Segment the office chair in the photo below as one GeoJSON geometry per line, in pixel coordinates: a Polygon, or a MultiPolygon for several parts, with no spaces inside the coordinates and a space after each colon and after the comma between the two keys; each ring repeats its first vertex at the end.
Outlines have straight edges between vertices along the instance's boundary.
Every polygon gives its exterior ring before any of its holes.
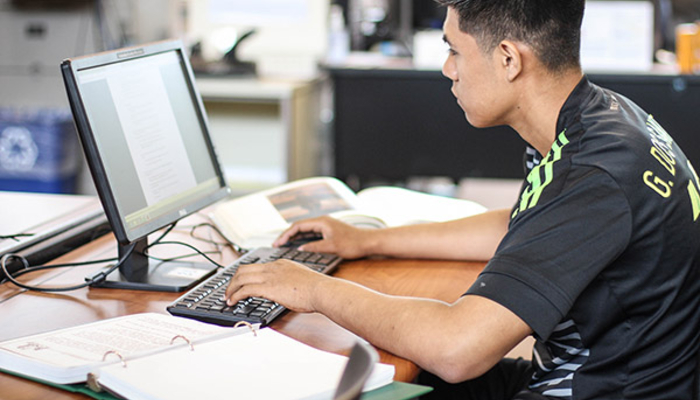
{"type": "Polygon", "coordinates": [[[357,341],[353,347],[337,388],[333,398],[335,400],[355,400],[360,399],[363,387],[378,360],[378,355],[372,346],[365,342],[357,341]]]}

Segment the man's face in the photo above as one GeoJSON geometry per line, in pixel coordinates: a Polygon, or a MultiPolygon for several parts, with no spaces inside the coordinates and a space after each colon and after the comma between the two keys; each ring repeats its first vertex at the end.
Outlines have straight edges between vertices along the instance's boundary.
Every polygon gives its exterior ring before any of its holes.
{"type": "Polygon", "coordinates": [[[503,124],[502,118],[503,104],[499,99],[499,94],[503,89],[499,83],[497,64],[495,53],[487,55],[480,50],[474,37],[461,31],[459,27],[459,15],[450,7],[443,27],[444,37],[450,48],[448,57],[445,62],[442,71],[443,75],[452,80],[452,91],[470,124],[476,127],[485,127],[503,124]]]}

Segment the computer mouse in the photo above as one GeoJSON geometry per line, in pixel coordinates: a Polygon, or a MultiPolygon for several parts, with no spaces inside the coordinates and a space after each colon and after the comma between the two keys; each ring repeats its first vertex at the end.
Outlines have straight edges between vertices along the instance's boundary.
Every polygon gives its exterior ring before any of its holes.
{"type": "Polygon", "coordinates": [[[324,239],[321,233],[310,231],[306,232],[299,232],[294,235],[283,245],[281,247],[293,248],[297,248],[309,242],[324,239]]]}

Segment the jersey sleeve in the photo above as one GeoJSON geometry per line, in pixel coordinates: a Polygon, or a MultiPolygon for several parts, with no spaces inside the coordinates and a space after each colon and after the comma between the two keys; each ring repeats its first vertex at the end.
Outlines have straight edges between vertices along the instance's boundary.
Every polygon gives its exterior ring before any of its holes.
{"type": "Polygon", "coordinates": [[[577,176],[570,176],[552,198],[520,214],[512,220],[508,232],[501,243],[495,255],[466,294],[486,297],[506,307],[526,322],[540,339],[547,339],[555,327],[567,314],[576,299],[581,293],[612,260],[619,256],[626,247],[631,235],[631,216],[629,203],[617,184],[608,174],[595,168],[579,168],[577,176]]]}

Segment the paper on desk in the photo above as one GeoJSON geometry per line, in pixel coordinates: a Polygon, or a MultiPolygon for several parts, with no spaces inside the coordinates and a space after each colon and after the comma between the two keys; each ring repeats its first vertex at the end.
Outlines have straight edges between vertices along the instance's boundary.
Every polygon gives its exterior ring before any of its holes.
{"type": "MultiPolygon", "coordinates": [[[[269,399],[328,399],[332,397],[347,362],[347,357],[319,350],[285,336],[269,328],[258,330],[258,335],[242,335],[204,343],[195,347],[194,351],[183,349],[161,353],[129,362],[128,369],[114,364],[100,370],[99,384],[126,398],[182,400],[195,398],[212,399],[248,398],[269,399]]],[[[366,391],[391,383],[394,375],[394,365],[377,364],[365,386],[366,391]]]]}
{"type": "MultiPolygon", "coordinates": [[[[228,332],[226,328],[177,317],[153,313],[146,313],[111,319],[89,324],[13,340],[0,343],[0,367],[9,370],[56,383],[76,383],[85,381],[87,374],[94,366],[102,364],[105,353],[111,350],[116,351],[125,358],[144,355],[168,348],[173,337],[181,334],[191,341],[228,332]]],[[[119,362],[119,357],[107,359],[105,363],[119,362]]]]}

